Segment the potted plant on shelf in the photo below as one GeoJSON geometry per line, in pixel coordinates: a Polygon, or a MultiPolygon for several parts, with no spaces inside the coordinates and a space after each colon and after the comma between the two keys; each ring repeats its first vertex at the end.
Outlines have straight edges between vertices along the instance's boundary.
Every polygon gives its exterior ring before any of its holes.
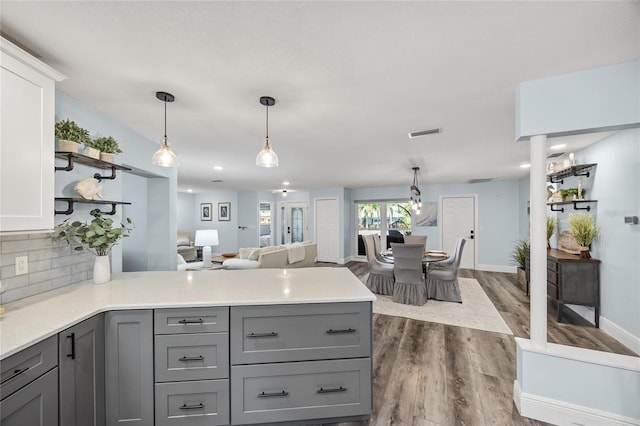
{"type": "Polygon", "coordinates": [[[511,254],[511,259],[515,262],[518,267],[517,272],[517,281],[524,289],[526,286],[526,274],[525,270],[526,264],[526,259],[528,252],[530,249],[530,244],[527,239],[523,239],[517,241],[511,254]]]}
{"type": "Polygon", "coordinates": [[[120,148],[118,142],[113,137],[109,136],[107,137],[99,137],[93,140],[92,146],[100,151],[100,159],[107,162],[114,163],[114,154],[119,154],[123,152],[120,148]]]}
{"type": "Polygon", "coordinates": [[[97,256],[94,263],[93,276],[94,282],[99,284],[110,281],[111,277],[111,272],[109,260],[109,254],[114,245],[118,243],[121,238],[128,237],[132,230],[132,222],[129,217],[124,222],[114,226],[113,219],[103,217],[103,213],[98,210],[94,210],[90,213],[93,218],[90,223],[85,223],[78,221],[69,222],[68,218],[55,228],[54,240],[65,241],[69,244],[75,246],[73,250],[80,251],[85,250],[93,253],[97,256]]]}
{"type": "Polygon", "coordinates": [[[554,217],[547,216],[546,220],[547,238],[547,249],[551,248],[550,243],[550,239],[553,234],[557,228],[557,221],[554,217]]]}
{"type": "Polygon", "coordinates": [[[569,231],[576,241],[576,242],[580,247],[580,258],[587,259],[591,258],[589,251],[589,247],[593,240],[599,233],[599,229],[591,215],[584,213],[570,214],[567,220],[569,231]]]}
{"type": "Polygon", "coordinates": [[[78,144],[86,144],[91,142],[89,132],[85,129],[80,127],[73,121],[68,119],[66,120],[60,121],[55,124],[55,136],[59,141],[59,150],[61,151],[78,153],[78,144]]]}

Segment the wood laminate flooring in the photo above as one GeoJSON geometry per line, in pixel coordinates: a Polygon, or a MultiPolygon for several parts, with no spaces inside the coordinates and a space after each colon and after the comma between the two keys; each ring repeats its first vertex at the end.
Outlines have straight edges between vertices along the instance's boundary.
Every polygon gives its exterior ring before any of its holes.
{"type": "MultiPolygon", "coordinates": [[[[456,425],[492,426],[507,425],[546,425],[541,422],[521,417],[512,400],[513,384],[516,377],[516,347],[514,337],[529,337],[529,299],[516,283],[515,274],[462,270],[459,276],[476,278],[515,335],[509,335],[377,314],[373,314],[373,403],[371,419],[367,422],[339,423],[334,426],[363,425],[441,426],[456,425]]],[[[548,305],[548,338],[550,342],[629,355],[634,353],[597,328],[567,323],[558,323],[555,318],[555,307],[548,305]]],[[[351,262],[346,265],[359,279],[369,272],[365,262],[351,262]]],[[[319,262],[316,266],[337,266],[319,262]]]]}

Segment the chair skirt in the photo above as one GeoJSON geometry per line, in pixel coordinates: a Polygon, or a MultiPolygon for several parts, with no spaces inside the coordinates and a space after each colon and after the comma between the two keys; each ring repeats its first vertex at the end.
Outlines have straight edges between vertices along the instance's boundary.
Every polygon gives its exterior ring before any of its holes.
{"type": "Polygon", "coordinates": [[[416,305],[421,306],[425,304],[426,302],[424,282],[418,283],[404,283],[395,281],[393,292],[393,301],[397,303],[416,305]]]}
{"type": "Polygon", "coordinates": [[[374,293],[386,295],[392,295],[394,290],[394,279],[393,275],[371,272],[370,271],[366,284],[367,288],[374,293]]]}
{"type": "Polygon", "coordinates": [[[448,280],[430,279],[427,274],[426,286],[427,294],[427,298],[443,301],[457,302],[462,303],[458,282],[457,278],[453,280],[448,280]]]}

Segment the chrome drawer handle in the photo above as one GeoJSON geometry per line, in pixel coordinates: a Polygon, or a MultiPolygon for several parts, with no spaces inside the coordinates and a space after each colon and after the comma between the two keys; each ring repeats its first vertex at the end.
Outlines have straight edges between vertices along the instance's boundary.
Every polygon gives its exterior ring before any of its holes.
{"type": "Polygon", "coordinates": [[[185,319],[183,319],[178,321],[179,323],[184,325],[193,324],[203,324],[203,319],[191,320],[185,319]]]}
{"type": "Polygon", "coordinates": [[[202,403],[201,403],[194,405],[190,405],[184,404],[178,408],[181,410],[185,410],[200,409],[204,409],[204,404],[202,403]]]}
{"type": "Polygon", "coordinates": [[[27,368],[20,369],[16,369],[13,374],[0,382],[0,384],[3,384],[17,377],[23,373],[29,370],[29,367],[25,367],[27,368]]]}
{"type": "Polygon", "coordinates": [[[327,393],[346,392],[347,390],[348,389],[341,386],[338,388],[331,388],[325,389],[321,387],[317,392],[319,394],[327,393]]]}
{"type": "Polygon", "coordinates": [[[272,332],[268,333],[251,333],[246,336],[248,338],[253,338],[272,337],[277,337],[278,335],[279,334],[275,332],[272,332]]]}
{"type": "Polygon", "coordinates": [[[201,356],[191,357],[184,356],[178,359],[182,362],[195,361],[200,361],[204,360],[204,356],[201,356]]]}
{"type": "Polygon", "coordinates": [[[350,328],[347,329],[340,329],[336,330],[332,329],[327,330],[327,334],[340,334],[353,333],[357,330],[350,328]]]}
{"type": "Polygon", "coordinates": [[[257,396],[260,398],[281,397],[282,397],[290,395],[289,394],[289,393],[283,390],[282,392],[267,393],[263,392],[257,396]]]}

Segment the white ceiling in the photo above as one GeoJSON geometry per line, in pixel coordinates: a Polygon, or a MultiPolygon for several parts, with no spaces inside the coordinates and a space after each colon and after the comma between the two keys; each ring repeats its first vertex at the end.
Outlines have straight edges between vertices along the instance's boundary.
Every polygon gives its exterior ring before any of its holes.
{"type": "MultiPolygon", "coordinates": [[[[514,108],[516,87],[521,82],[640,58],[640,5],[639,1],[469,2],[353,2],[341,1],[261,2],[119,1],[34,2],[2,0],[0,12],[1,32],[70,78],[57,88],[158,143],[163,133],[163,104],[154,97],[157,90],[172,92],[177,101],[168,105],[168,134],[179,159],[178,180],[179,190],[208,191],[218,189],[273,190],[290,180],[292,189],[411,185],[412,166],[421,166],[420,183],[464,182],[474,178],[512,179],[528,174],[518,165],[528,161],[528,143],[515,143],[514,108]],[[269,110],[271,142],[280,159],[280,168],[265,169],[254,166],[265,135],[265,109],[257,100],[264,95],[273,96],[278,103],[269,110]],[[443,133],[409,140],[406,133],[441,126],[443,133]],[[224,166],[224,171],[213,170],[214,165],[224,166]]],[[[567,138],[571,151],[600,139],[603,135],[567,138]]]]}

